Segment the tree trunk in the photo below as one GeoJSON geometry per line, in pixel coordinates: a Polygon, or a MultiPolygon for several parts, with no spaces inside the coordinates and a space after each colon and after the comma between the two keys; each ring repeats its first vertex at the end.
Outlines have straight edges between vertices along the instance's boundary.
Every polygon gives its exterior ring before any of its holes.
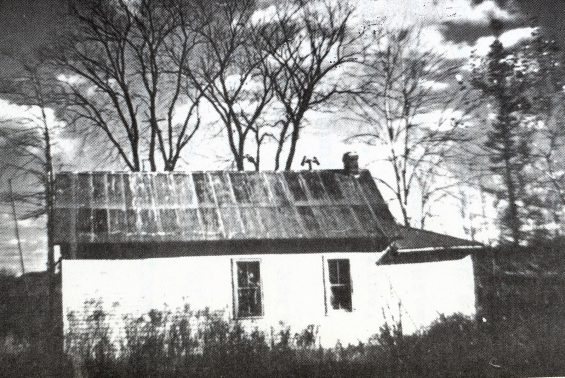
{"type": "Polygon", "coordinates": [[[511,163],[509,158],[508,153],[506,153],[504,163],[505,161],[505,181],[507,189],[510,220],[510,226],[512,235],[513,243],[518,246],[521,238],[520,231],[520,223],[518,211],[516,201],[516,190],[513,178],[512,177],[512,170],[511,163]]]}
{"type": "Polygon", "coordinates": [[[299,139],[299,126],[298,122],[293,124],[293,129],[291,137],[291,142],[289,152],[285,166],[285,170],[289,171],[290,170],[291,170],[294,157],[295,156],[297,143],[299,139]]]}
{"type": "Polygon", "coordinates": [[[46,200],[46,208],[47,254],[48,295],[48,304],[46,324],[47,328],[47,336],[50,344],[53,349],[59,347],[58,342],[58,336],[63,336],[56,334],[58,326],[55,315],[57,294],[56,265],[54,251],[53,237],[54,231],[54,202],[55,188],[52,156],[51,147],[50,134],[46,119],[46,116],[42,106],[42,113],[44,125],[45,160],[44,181],[46,200]]]}
{"type": "Polygon", "coordinates": [[[275,165],[274,169],[275,171],[279,170],[280,166],[280,161],[284,144],[286,138],[286,134],[289,126],[289,121],[285,121],[282,125],[276,152],[275,159],[275,165]]]}

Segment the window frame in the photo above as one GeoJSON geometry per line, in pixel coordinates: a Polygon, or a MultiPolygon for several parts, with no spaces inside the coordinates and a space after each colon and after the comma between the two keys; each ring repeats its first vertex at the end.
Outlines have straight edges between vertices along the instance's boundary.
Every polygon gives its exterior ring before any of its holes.
{"type": "Polygon", "coordinates": [[[333,256],[329,258],[323,257],[324,290],[324,300],[326,315],[331,314],[341,313],[345,314],[352,313],[355,311],[353,296],[353,290],[352,267],[351,260],[349,257],[341,256],[333,256]],[[349,280],[348,284],[333,284],[330,279],[330,263],[333,261],[339,261],[344,260],[348,262],[349,268],[349,280]],[[333,286],[349,287],[349,298],[350,304],[351,309],[343,308],[339,308],[337,309],[333,308],[331,300],[332,296],[332,288],[333,286]]]}
{"type": "Polygon", "coordinates": [[[262,260],[259,258],[239,258],[235,259],[232,259],[231,267],[232,273],[232,289],[233,311],[232,311],[234,319],[259,319],[263,318],[265,314],[264,305],[263,275],[261,270],[262,260]],[[245,316],[239,315],[239,290],[240,288],[238,282],[238,263],[248,263],[251,262],[255,262],[259,264],[259,280],[260,302],[260,315],[253,315],[245,316]]]}

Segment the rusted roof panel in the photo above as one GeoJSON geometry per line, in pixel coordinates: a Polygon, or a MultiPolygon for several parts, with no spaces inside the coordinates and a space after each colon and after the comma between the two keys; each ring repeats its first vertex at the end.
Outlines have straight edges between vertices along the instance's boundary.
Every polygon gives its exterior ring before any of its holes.
{"type": "Polygon", "coordinates": [[[364,170],[357,176],[348,175],[339,170],[292,172],[230,172],[225,171],[157,173],[145,172],[103,172],[59,173],[56,178],[55,243],[174,241],[289,239],[340,239],[357,238],[385,240],[389,235],[393,219],[369,172],[364,170]]]}

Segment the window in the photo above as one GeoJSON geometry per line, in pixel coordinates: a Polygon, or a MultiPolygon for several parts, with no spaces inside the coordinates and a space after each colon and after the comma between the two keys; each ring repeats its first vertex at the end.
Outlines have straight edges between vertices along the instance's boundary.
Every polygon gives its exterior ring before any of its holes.
{"type": "Polygon", "coordinates": [[[237,261],[235,265],[236,269],[235,286],[236,284],[235,301],[235,313],[237,317],[255,317],[263,315],[262,302],[262,296],[260,270],[260,261],[237,261]]]}
{"type": "Polygon", "coordinates": [[[337,310],[343,310],[351,312],[352,310],[352,291],[350,275],[350,264],[348,259],[330,259],[328,262],[328,269],[330,293],[330,304],[332,309],[337,310]]]}

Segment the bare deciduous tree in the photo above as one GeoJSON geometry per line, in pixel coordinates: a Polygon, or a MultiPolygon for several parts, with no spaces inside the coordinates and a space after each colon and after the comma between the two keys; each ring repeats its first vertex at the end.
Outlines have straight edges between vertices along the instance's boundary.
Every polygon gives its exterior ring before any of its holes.
{"type": "Polygon", "coordinates": [[[267,57],[265,51],[258,46],[257,34],[259,27],[253,23],[253,15],[256,10],[255,0],[245,0],[241,1],[214,1],[199,7],[199,16],[205,26],[197,30],[203,41],[200,60],[194,65],[185,65],[184,72],[191,81],[200,91],[219,117],[227,137],[228,145],[238,170],[243,170],[247,159],[253,164],[255,170],[259,170],[261,146],[267,136],[260,130],[265,123],[264,116],[273,97],[272,78],[264,74],[263,66],[267,57]],[[248,153],[251,136],[256,148],[253,156],[248,153]]]}
{"type": "MultiPolygon", "coordinates": [[[[0,142],[5,160],[0,163],[0,177],[15,181],[18,189],[15,193],[10,192],[2,196],[2,201],[17,201],[26,211],[23,218],[36,218],[42,216],[46,217],[47,268],[49,283],[49,291],[47,320],[47,328],[51,332],[55,332],[55,292],[56,282],[55,273],[56,265],[53,236],[54,230],[53,215],[55,192],[54,172],[61,164],[53,150],[55,146],[53,136],[60,131],[55,116],[55,110],[61,103],[61,89],[56,80],[44,68],[43,64],[30,58],[21,59],[11,56],[21,74],[1,83],[0,92],[15,104],[27,107],[26,116],[2,120],[0,130],[0,142]],[[24,188],[34,188],[29,190],[24,188]]],[[[55,334],[48,334],[51,338],[55,334]]]]}
{"type": "Polygon", "coordinates": [[[271,21],[274,32],[266,33],[263,38],[263,46],[268,52],[267,71],[273,79],[275,96],[282,113],[277,125],[277,147],[275,159],[275,170],[283,167],[287,170],[291,169],[302,130],[305,126],[307,112],[314,110],[330,110],[336,104],[332,102],[351,92],[351,82],[343,79],[348,69],[362,61],[365,49],[363,42],[364,30],[352,30],[351,21],[354,8],[344,3],[326,2],[311,2],[296,0],[290,7],[278,8],[276,15],[271,21]]]}
{"type": "Polygon", "coordinates": [[[533,40],[520,51],[530,68],[529,76],[531,77],[532,104],[537,122],[535,135],[531,142],[532,166],[536,173],[533,177],[537,189],[537,195],[541,201],[535,205],[544,209],[540,211],[548,214],[540,219],[539,229],[549,233],[552,228],[555,235],[563,233],[562,223],[563,211],[565,211],[565,161],[563,157],[565,153],[565,126],[563,119],[565,112],[565,96],[563,84],[564,71],[561,63],[562,57],[554,40],[547,39],[539,32],[535,30],[533,40]],[[552,227],[546,222],[553,223],[552,227]]]}
{"type": "Polygon", "coordinates": [[[70,100],[67,108],[68,122],[80,124],[102,133],[126,166],[133,171],[141,170],[143,161],[148,160],[152,170],[157,170],[160,162],[164,170],[174,170],[183,151],[201,124],[198,109],[202,94],[186,80],[181,69],[193,58],[192,54],[199,44],[198,36],[193,32],[195,21],[192,2],[181,0],[142,0],[134,2],[123,0],[89,0],[74,2],[71,10],[72,36],[63,40],[50,54],[52,64],[61,72],[61,78],[65,81],[70,100]]]}
{"type": "Polygon", "coordinates": [[[467,91],[459,91],[454,78],[459,67],[422,44],[419,30],[405,30],[387,32],[375,42],[362,71],[357,78],[361,82],[359,93],[354,98],[355,112],[361,122],[361,130],[350,137],[349,140],[359,140],[384,148],[384,159],[390,164],[393,180],[378,178],[381,183],[391,190],[400,208],[403,223],[408,226],[414,220],[409,211],[409,199],[417,187],[421,201],[422,215],[421,220],[422,226],[429,213],[429,204],[436,194],[440,194],[450,186],[451,178],[443,163],[454,151],[455,141],[462,137],[458,132],[471,105],[467,91]]]}

